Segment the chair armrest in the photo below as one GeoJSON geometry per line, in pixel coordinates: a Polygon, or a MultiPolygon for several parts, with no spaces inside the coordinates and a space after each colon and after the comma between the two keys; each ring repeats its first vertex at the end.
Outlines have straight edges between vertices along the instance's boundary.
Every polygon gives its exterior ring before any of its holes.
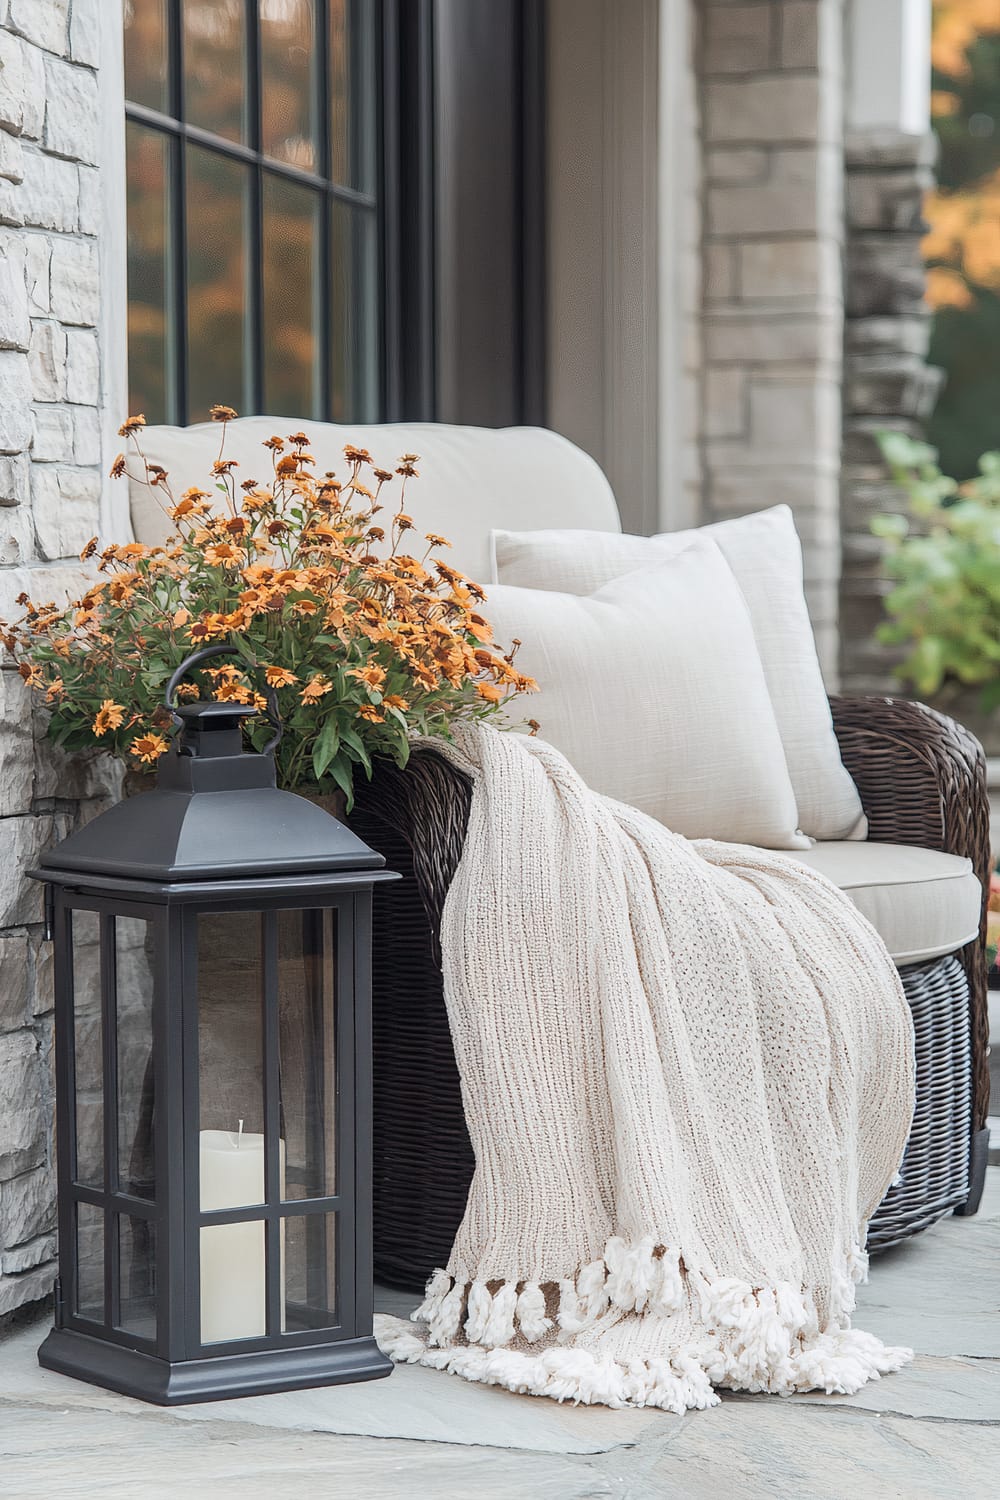
{"type": "Polygon", "coordinates": [[[870,696],[830,698],[833,718],[842,758],[858,789],[869,824],[870,840],[915,845],[969,857],[980,880],[988,880],[990,861],[989,834],[989,805],[984,752],[976,739],[957,722],[920,703],[899,699],[870,696]]]}
{"type": "Polygon", "coordinates": [[[444,900],[462,855],[471,801],[471,780],[435,751],[418,747],[402,770],[389,760],[378,760],[370,784],[358,776],[355,785],[357,817],[351,819],[361,835],[378,845],[368,820],[386,823],[406,842],[412,861],[413,876],[428,919],[435,958],[440,965],[439,929],[444,900]]]}
{"type": "Polygon", "coordinates": [[[976,738],[954,720],[922,704],[905,700],[871,696],[831,698],[831,710],[843,760],[856,785],[869,823],[869,840],[922,846],[969,858],[983,888],[980,936],[959,953],[970,986],[974,1084],[974,1129],[985,1124],[989,1100],[987,984],[985,953],[986,911],[991,864],[988,794],[984,753],[976,738]]]}

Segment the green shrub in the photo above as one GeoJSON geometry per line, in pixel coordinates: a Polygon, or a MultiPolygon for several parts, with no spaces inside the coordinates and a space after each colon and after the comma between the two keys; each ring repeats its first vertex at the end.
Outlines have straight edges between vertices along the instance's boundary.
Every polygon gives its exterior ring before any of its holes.
{"type": "Polygon", "coordinates": [[[983,687],[982,704],[988,712],[1000,705],[1000,452],[983,454],[977,475],[961,484],[941,473],[935,448],[899,434],[879,434],[882,453],[907,503],[907,512],[873,517],[871,531],[888,543],[887,572],[895,585],[884,603],[889,619],[877,629],[878,639],[907,649],[896,671],[922,695],[935,694],[947,681],[983,687]]]}

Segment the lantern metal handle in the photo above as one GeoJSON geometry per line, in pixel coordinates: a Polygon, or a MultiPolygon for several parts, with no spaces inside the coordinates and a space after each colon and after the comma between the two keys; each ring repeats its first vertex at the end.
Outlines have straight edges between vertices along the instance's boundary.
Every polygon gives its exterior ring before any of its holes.
{"type": "MultiPolygon", "coordinates": [[[[232,645],[217,645],[203,648],[189,655],[175,670],[168,681],[164,694],[163,705],[170,715],[175,724],[181,725],[183,721],[175,711],[174,696],[178,686],[188,671],[199,666],[208,659],[220,656],[235,656],[240,658],[249,671],[255,670],[257,664],[248,662],[238,646],[232,645]]],[[[274,728],[274,734],[259,753],[266,754],[272,751],[282,739],[283,731],[276,690],[264,680],[263,692],[268,708],[268,718],[274,728]]]]}

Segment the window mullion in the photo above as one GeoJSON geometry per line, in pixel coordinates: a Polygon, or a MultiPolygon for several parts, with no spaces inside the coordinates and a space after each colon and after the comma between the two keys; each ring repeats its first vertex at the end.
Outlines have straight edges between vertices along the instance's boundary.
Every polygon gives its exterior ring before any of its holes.
{"type": "Polygon", "coordinates": [[[246,308],[247,328],[246,345],[249,367],[244,379],[245,398],[253,412],[260,412],[263,407],[264,382],[263,378],[264,364],[263,316],[264,304],[264,252],[263,171],[261,158],[262,132],[262,90],[260,21],[258,0],[246,0],[247,116],[248,143],[256,156],[255,164],[250,169],[250,190],[248,196],[249,223],[247,227],[246,308]]]}
{"type": "MultiPolygon", "coordinates": [[[[330,221],[332,209],[329,192],[320,195],[316,272],[318,280],[316,304],[318,313],[316,371],[317,375],[316,410],[319,420],[329,421],[333,419],[332,402],[332,367],[331,288],[332,276],[331,251],[332,239],[330,221]]],[[[316,0],[316,128],[318,139],[317,167],[321,176],[329,183],[332,169],[330,134],[329,77],[330,18],[328,0],[316,0]]]]}

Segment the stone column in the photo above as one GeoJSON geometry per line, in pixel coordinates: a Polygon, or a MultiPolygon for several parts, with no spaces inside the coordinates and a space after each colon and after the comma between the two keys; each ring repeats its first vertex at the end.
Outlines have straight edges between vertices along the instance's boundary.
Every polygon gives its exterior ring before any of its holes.
{"type": "Polygon", "coordinates": [[[706,519],[719,519],[784,502],[792,507],[803,544],[807,593],[823,665],[831,686],[836,674],[839,542],[840,387],[843,356],[843,81],[841,0],[759,0],[755,3],[707,0],[700,7],[700,58],[705,170],[702,435],[706,519]]]}
{"type": "Polygon", "coordinates": [[[876,512],[898,509],[901,497],[890,482],[874,436],[880,428],[919,435],[941,380],[940,372],[925,365],[930,315],[923,298],[925,280],[920,245],[925,226],[922,217],[923,196],[933,183],[934,137],[889,131],[851,133],[846,152],[847,262],[847,298],[845,335],[844,440],[842,477],[843,569],[841,592],[841,673],[845,689],[854,692],[901,691],[891,672],[899,653],[875,641],[874,632],[882,617],[882,601],[891,586],[883,571],[884,545],[870,534],[870,520],[876,512]]]}
{"type": "MultiPolygon", "coordinates": [[[[81,579],[77,553],[97,530],[100,491],[99,210],[99,27],[101,0],[30,0],[7,0],[0,11],[0,175],[0,619],[21,613],[15,599],[23,592],[40,601],[64,598],[81,579]]],[[[41,737],[42,727],[19,677],[5,664],[0,673],[0,1325],[16,1309],[47,1294],[54,1280],[54,1194],[52,1140],[50,952],[41,941],[41,890],[22,875],[46,845],[99,808],[115,782],[105,767],[65,763],[41,737]]]]}

